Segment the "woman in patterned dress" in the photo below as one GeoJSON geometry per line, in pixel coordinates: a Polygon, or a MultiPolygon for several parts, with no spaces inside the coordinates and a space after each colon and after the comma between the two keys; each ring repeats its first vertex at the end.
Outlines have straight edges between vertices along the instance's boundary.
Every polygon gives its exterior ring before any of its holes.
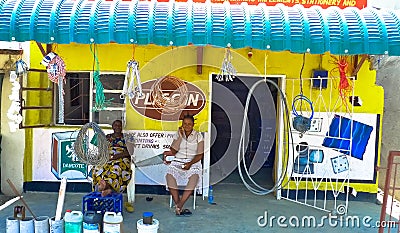
{"type": "MultiPolygon", "coordinates": [[[[115,120],[112,125],[113,133],[106,135],[106,137],[110,144],[109,149],[109,160],[106,164],[101,167],[95,167],[93,174],[93,183],[101,193],[102,196],[106,196],[114,192],[119,192],[121,193],[125,191],[130,180],[132,176],[131,163],[131,155],[129,154],[122,130],[122,120],[115,120]]],[[[126,202],[125,206],[130,213],[128,206],[127,205],[131,204],[126,202]]]]}

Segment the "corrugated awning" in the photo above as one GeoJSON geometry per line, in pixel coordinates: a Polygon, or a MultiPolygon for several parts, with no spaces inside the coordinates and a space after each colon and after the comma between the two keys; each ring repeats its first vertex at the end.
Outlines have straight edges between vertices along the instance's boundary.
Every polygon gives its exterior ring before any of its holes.
{"type": "Polygon", "coordinates": [[[305,8],[301,6],[287,7],[283,5],[267,6],[263,4],[251,6],[244,3],[240,5],[183,2],[129,1],[45,0],[0,0],[0,41],[28,41],[32,40],[44,43],[52,43],[67,44],[72,42],[85,44],[96,43],[100,44],[113,42],[123,44],[135,43],[140,45],[153,44],[168,46],[172,40],[174,46],[197,45],[213,45],[225,48],[229,42],[233,48],[251,47],[258,49],[277,51],[287,50],[297,53],[309,52],[315,54],[320,54],[329,51],[333,54],[379,54],[400,55],[400,19],[399,12],[384,10],[348,8],[343,10],[336,7],[325,9],[318,7],[305,8]]]}

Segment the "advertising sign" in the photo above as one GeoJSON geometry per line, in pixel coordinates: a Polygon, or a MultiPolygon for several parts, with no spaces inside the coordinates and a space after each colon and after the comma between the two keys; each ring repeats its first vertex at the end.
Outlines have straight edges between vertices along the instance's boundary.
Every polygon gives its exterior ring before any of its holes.
{"type": "Polygon", "coordinates": [[[52,134],[52,147],[51,166],[51,170],[54,175],[57,179],[65,178],[70,179],[86,179],[87,169],[87,165],[79,161],[74,151],[74,144],[78,131],[68,131],[66,132],[57,132],[52,134]]]}
{"type": "Polygon", "coordinates": [[[176,131],[164,131],[142,130],[125,131],[125,135],[130,134],[134,139],[135,148],[134,151],[134,162],[136,166],[136,170],[135,181],[136,184],[155,185],[165,185],[165,175],[167,170],[167,166],[163,162],[163,157],[162,153],[169,150],[169,148],[173,140],[173,137],[176,131]]]}
{"type": "Polygon", "coordinates": [[[155,120],[170,121],[176,121],[180,119],[183,114],[197,115],[205,107],[206,101],[206,97],[203,91],[198,87],[192,83],[184,81],[174,76],[166,76],[159,79],[155,79],[144,82],[142,84],[143,95],[130,99],[130,102],[135,111],[144,116],[155,120]]]}

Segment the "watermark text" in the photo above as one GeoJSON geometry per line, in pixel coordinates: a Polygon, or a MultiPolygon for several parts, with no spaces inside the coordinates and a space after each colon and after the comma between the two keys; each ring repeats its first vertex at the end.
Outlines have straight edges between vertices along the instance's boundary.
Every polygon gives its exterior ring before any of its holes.
{"type": "Polygon", "coordinates": [[[318,218],[314,216],[304,216],[300,217],[295,215],[287,217],[282,215],[278,216],[273,216],[275,215],[268,216],[268,211],[264,211],[264,215],[260,215],[257,219],[258,226],[263,227],[277,227],[286,228],[290,227],[297,228],[310,228],[333,227],[345,227],[358,228],[362,227],[371,228],[393,228],[397,227],[398,222],[394,221],[373,221],[373,218],[369,216],[362,216],[364,217],[346,215],[348,216],[341,215],[339,216],[336,215],[322,216],[318,218]]]}

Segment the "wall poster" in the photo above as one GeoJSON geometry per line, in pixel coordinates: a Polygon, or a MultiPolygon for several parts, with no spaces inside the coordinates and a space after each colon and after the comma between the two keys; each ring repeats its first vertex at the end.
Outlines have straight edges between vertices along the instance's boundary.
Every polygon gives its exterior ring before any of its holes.
{"type": "Polygon", "coordinates": [[[346,179],[362,181],[373,181],[375,178],[375,169],[377,157],[377,147],[379,127],[379,117],[377,114],[355,113],[351,116],[348,114],[316,112],[312,120],[311,129],[305,133],[302,137],[293,129],[293,142],[294,154],[292,148],[289,151],[289,160],[288,171],[291,172],[291,177],[329,178],[340,179],[346,179]]]}

